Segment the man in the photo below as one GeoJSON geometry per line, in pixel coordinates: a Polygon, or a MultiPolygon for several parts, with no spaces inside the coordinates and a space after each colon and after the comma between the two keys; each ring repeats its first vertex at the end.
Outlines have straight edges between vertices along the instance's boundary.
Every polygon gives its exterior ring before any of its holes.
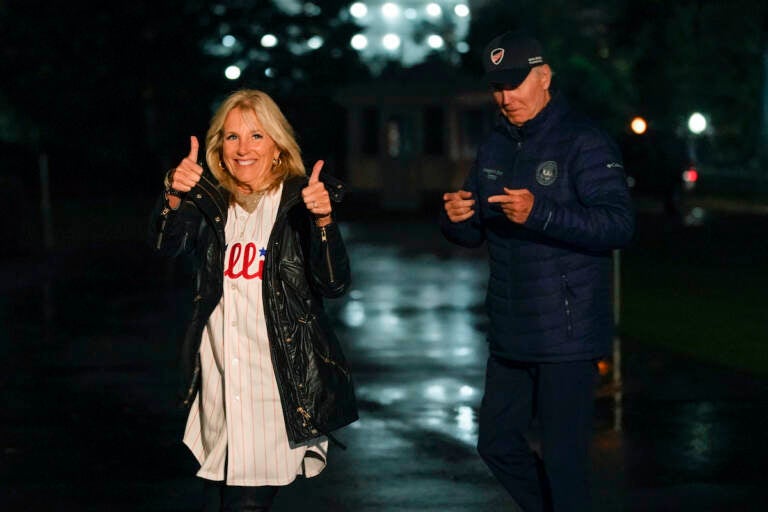
{"type": "Polygon", "coordinates": [[[491,267],[486,304],[490,322],[488,336],[490,354],[487,365],[485,391],[480,410],[478,450],[481,457],[523,510],[586,511],[590,506],[588,479],[596,362],[608,353],[613,330],[611,296],[612,250],[628,244],[634,232],[634,215],[619,152],[611,141],[591,122],[571,111],[562,95],[549,91],[553,73],[537,40],[520,33],[507,32],[493,39],[482,54],[486,75],[501,113],[498,123],[479,149],[476,160],[461,190],[445,194],[441,223],[442,233],[452,242],[472,248],[487,242],[491,267]],[[541,457],[532,451],[525,436],[534,418],[540,427],[541,457]]]}

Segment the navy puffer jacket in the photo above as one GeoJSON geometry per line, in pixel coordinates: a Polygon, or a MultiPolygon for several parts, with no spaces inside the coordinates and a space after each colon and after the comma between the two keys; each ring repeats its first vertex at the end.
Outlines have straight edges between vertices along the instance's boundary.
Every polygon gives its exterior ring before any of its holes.
{"type": "Polygon", "coordinates": [[[440,226],[448,240],[463,246],[476,247],[487,241],[490,260],[490,274],[486,302],[490,323],[488,335],[491,353],[507,359],[536,362],[556,362],[595,359],[607,355],[613,331],[612,294],[612,250],[626,245],[633,236],[635,219],[620,154],[615,144],[590,121],[571,110],[562,96],[557,94],[537,116],[520,127],[513,126],[503,117],[481,147],[463,188],[474,194],[476,214],[467,221],[452,224],[443,210],[440,226]],[[487,202],[489,196],[503,194],[503,188],[531,190],[535,199],[530,216],[522,226],[507,219],[498,206],[487,202]]]}

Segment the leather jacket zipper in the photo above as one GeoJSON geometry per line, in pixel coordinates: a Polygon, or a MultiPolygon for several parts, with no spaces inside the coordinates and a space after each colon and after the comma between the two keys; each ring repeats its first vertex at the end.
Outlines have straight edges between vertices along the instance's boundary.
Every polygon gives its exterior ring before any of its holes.
{"type": "Polygon", "coordinates": [[[316,351],[315,351],[322,359],[326,364],[333,366],[336,368],[348,378],[349,378],[349,371],[340,364],[333,360],[323,355],[316,351]]]}
{"type": "Polygon", "coordinates": [[[330,282],[334,284],[335,280],[332,262],[331,264],[330,252],[328,244],[326,228],[325,226],[320,228],[321,232],[321,240],[324,245],[326,263],[327,265],[329,274],[330,282]]]}
{"type": "Polygon", "coordinates": [[[162,218],[158,232],[156,243],[156,251],[161,249],[164,236],[164,232],[166,227],[167,220],[167,216],[169,212],[169,208],[165,207],[161,212],[161,218],[162,218]]]}
{"type": "Polygon", "coordinates": [[[341,449],[346,450],[346,445],[341,442],[336,438],[329,432],[325,432],[320,430],[315,427],[311,415],[302,406],[297,407],[297,411],[301,414],[305,421],[305,426],[310,425],[313,430],[318,432],[325,436],[335,444],[341,448],[341,449]]]}

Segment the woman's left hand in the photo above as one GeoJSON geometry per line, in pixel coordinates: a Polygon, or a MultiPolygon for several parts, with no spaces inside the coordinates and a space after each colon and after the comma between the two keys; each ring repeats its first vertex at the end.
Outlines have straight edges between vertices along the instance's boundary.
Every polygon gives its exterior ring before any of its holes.
{"type": "Polygon", "coordinates": [[[308,185],[302,191],[302,198],[308,210],[315,216],[317,225],[321,227],[330,224],[332,208],[330,198],[323,182],[319,180],[320,172],[324,164],[324,160],[318,160],[313,167],[312,173],[310,177],[308,185]]]}

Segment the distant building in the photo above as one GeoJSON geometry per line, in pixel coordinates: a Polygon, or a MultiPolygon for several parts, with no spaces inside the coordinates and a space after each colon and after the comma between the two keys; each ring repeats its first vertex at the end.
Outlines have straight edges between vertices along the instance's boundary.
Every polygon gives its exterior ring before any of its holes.
{"type": "Polygon", "coordinates": [[[363,83],[343,88],[335,98],[346,108],[348,129],[347,152],[345,157],[346,179],[355,197],[389,210],[414,210],[429,206],[440,201],[441,193],[459,188],[474,159],[479,142],[492,126],[496,109],[488,90],[478,77],[462,75],[458,70],[439,62],[429,62],[363,83]]]}

